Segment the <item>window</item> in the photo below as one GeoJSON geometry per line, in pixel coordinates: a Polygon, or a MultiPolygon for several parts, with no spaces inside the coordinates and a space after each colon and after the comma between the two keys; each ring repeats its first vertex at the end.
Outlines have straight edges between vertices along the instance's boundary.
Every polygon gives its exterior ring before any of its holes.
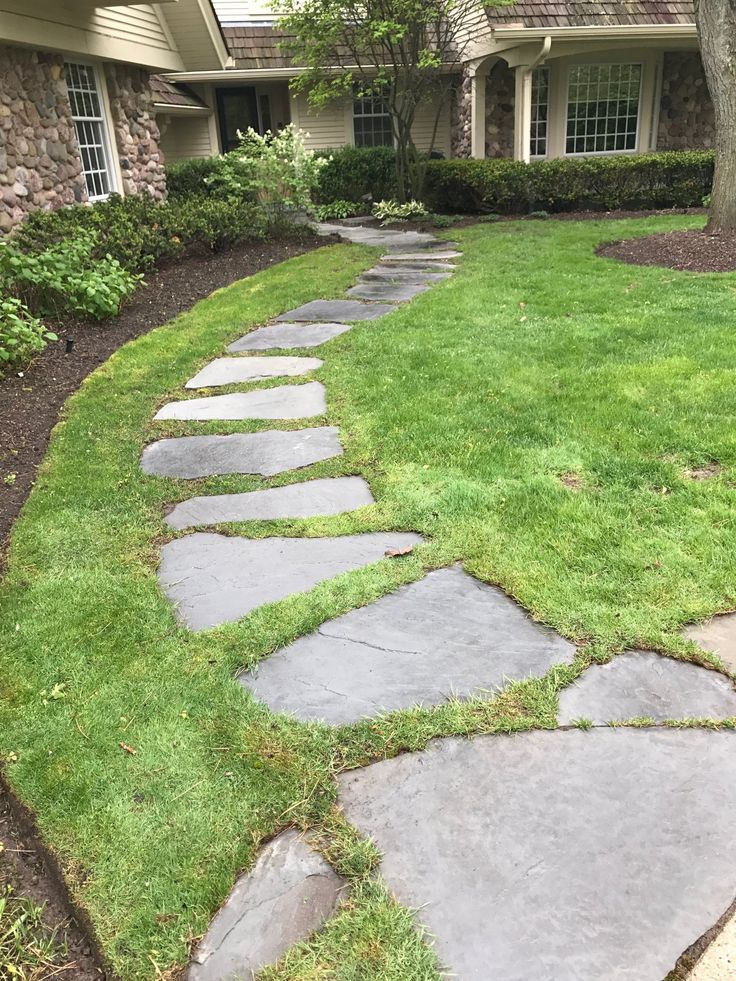
{"type": "Polygon", "coordinates": [[[530,155],[534,157],[544,157],[547,153],[547,130],[549,95],[549,67],[536,68],[532,75],[530,155]]]}
{"type": "Polygon", "coordinates": [[[355,97],[353,106],[354,128],[354,141],[356,146],[393,146],[393,131],[386,96],[381,92],[355,97]]]}
{"type": "Polygon", "coordinates": [[[72,115],[89,198],[92,202],[104,198],[114,189],[107,138],[106,126],[95,69],[91,66],[82,64],[66,63],[65,70],[72,115]]]}
{"type": "Polygon", "coordinates": [[[583,65],[572,67],[569,74],[566,149],[567,154],[586,154],[636,150],[637,144],[639,109],[642,70],[639,64],[611,64],[607,65],[583,65]]]}

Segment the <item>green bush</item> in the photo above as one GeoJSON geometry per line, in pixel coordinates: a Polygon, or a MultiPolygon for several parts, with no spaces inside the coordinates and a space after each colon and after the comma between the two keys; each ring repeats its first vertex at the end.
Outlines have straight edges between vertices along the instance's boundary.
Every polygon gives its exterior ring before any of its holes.
{"type": "Polygon", "coordinates": [[[679,151],[643,155],[577,158],[565,158],[528,164],[504,159],[473,160],[459,159],[430,161],[428,165],[426,198],[437,210],[474,212],[490,210],[503,213],[558,212],[581,210],[648,209],[699,206],[712,183],[713,155],[711,151],[679,151]]]}
{"type": "Polygon", "coordinates": [[[24,253],[8,241],[0,242],[0,278],[7,296],[18,299],[36,314],[57,316],[66,311],[96,319],[103,319],[117,314],[123,300],[134,292],[141,277],[126,270],[117,259],[107,255],[100,259],[93,256],[98,239],[97,233],[88,229],[78,229],[75,234],[66,240],[36,253],[24,253]]]}
{"type": "Polygon", "coordinates": [[[321,172],[316,196],[317,202],[326,203],[338,200],[358,202],[367,197],[378,200],[396,197],[395,151],[390,147],[362,147],[346,146],[335,150],[318,151],[320,156],[328,158],[328,163],[321,172]]]}
{"type": "Polygon", "coordinates": [[[319,205],[314,208],[314,214],[318,221],[326,222],[331,220],[347,218],[367,213],[369,209],[361,203],[339,199],[326,204],[319,205]]]}
{"type": "Polygon", "coordinates": [[[206,180],[218,173],[222,166],[222,156],[196,158],[166,165],[166,176],[169,202],[194,196],[209,196],[213,193],[206,180]]]}
{"type": "Polygon", "coordinates": [[[33,316],[18,298],[0,296],[0,371],[7,366],[24,361],[45,347],[48,340],[58,340],[57,335],[47,330],[39,319],[33,316]]]}

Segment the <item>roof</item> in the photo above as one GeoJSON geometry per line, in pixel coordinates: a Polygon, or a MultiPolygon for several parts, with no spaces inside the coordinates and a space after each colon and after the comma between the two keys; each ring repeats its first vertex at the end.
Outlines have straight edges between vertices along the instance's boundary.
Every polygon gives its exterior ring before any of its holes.
{"type": "Polygon", "coordinates": [[[597,26],[624,26],[639,25],[694,24],[694,9],[693,0],[569,0],[565,2],[554,2],[550,0],[520,0],[513,4],[486,8],[489,22],[493,26],[510,26],[530,28],[555,28],[597,26]]]}
{"type": "Polygon", "coordinates": [[[292,67],[293,63],[288,51],[282,49],[279,45],[294,36],[286,32],[270,26],[242,25],[240,26],[223,26],[223,34],[237,69],[280,69],[292,67]]]}
{"type": "Polygon", "coordinates": [[[150,75],[150,85],[154,103],[158,106],[167,106],[181,108],[207,109],[208,108],[186,85],[172,83],[157,75],[150,75]]]}

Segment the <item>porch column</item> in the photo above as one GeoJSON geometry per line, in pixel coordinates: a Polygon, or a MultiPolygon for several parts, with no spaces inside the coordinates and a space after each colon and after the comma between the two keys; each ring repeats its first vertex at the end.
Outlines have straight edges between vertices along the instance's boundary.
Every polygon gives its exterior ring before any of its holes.
{"type": "Polygon", "coordinates": [[[482,159],[486,157],[486,77],[487,71],[478,67],[471,73],[471,158],[482,159]]]}
{"type": "Polygon", "coordinates": [[[515,114],[514,137],[514,159],[528,163],[530,158],[532,99],[532,69],[527,65],[520,65],[515,70],[515,114]]]}

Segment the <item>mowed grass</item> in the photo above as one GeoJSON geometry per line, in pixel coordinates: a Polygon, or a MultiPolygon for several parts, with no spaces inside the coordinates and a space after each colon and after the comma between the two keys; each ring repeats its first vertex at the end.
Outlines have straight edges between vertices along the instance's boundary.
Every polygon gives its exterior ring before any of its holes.
{"type": "Polygon", "coordinates": [[[241,332],[309,298],[338,296],[375,257],[371,251],[338,245],[299,257],[212,296],[176,321],[122,348],[70,401],[33,494],[15,530],[0,612],[0,747],[13,788],[38,814],[40,829],[63,861],[75,899],[87,911],[112,969],[123,979],[153,978],[185,963],[189,949],[262,841],[289,824],[318,829],[327,858],[355,883],[350,901],[326,930],[266,974],[271,980],[437,978],[435,959],[405,911],[372,879],[379,857],[336,813],[335,771],[424,745],[431,736],[555,726],[558,691],[589,663],[634,645],[707,660],[677,634],[683,622],[736,606],[734,378],[736,275],[703,276],[624,266],[593,255],[600,241],[697,224],[698,218],[658,219],[618,222],[522,222],[452,231],[465,250],[457,275],[384,320],[360,325],[316,352],[326,363],[315,375],[328,389],[328,423],[340,425],[346,456],[267,481],[238,476],[189,482],[148,478],[137,469],[142,446],[164,434],[272,429],[274,424],[152,423],[154,411],[241,332]],[[322,622],[421,576],[424,570],[461,560],[478,577],[500,585],[536,615],[581,645],[575,664],[511,687],[499,697],[410,710],[335,731],[273,715],[234,682],[235,673],[322,622]],[[173,535],[161,520],[166,506],[194,494],[242,490],[343,473],[362,473],[370,480],[377,505],[334,518],[224,525],[223,532],[312,536],[390,529],[419,531],[427,541],[412,554],[340,577],[219,629],[192,635],[178,627],[154,577],[159,545],[173,535]],[[717,462],[716,476],[696,482],[686,470],[717,462]]]}

